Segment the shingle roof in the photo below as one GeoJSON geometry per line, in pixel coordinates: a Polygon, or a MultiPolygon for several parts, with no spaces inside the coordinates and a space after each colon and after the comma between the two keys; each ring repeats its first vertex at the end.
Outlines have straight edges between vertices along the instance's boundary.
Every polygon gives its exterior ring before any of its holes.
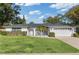
{"type": "Polygon", "coordinates": [[[36,27],[41,25],[49,27],[58,26],[70,26],[63,23],[55,23],[53,24],[49,23],[45,23],[43,24],[27,24],[23,25],[21,24],[11,25],[7,26],[9,25],[2,26],[5,27],[16,27],[18,28],[25,27],[23,28],[28,27],[36,27]]]}

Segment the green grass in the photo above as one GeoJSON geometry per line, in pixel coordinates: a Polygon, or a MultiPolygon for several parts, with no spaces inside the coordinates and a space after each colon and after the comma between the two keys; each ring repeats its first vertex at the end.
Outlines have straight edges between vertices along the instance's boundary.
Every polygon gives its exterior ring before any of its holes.
{"type": "Polygon", "coordinates": [[[74,48],[71,46],[63,42],[56,39],[48,38],[41,38],[33,37],[19,36],[0,36],[0,53],[78,53],[79,51],[79,50],[78,50],[75,48],[74,48]]]}

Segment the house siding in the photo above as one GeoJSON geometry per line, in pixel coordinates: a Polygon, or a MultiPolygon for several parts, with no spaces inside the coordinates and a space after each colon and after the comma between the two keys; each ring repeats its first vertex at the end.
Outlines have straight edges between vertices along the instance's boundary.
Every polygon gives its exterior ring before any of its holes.
{"type": "MultiPolygon", "coordinates": [[[[53,32],[55,33],[55,36],[72,36],[73,33],[75,33],[76,30],[76,27],[72,27],[72,26],[62,26],[62,25],[61,26],[58,25],[59,26],[49,25],[49,26],[47,26],[49,28],[49,31],[44,34],[41,35],[41,34],[39,34],[39,32],[36,29],[37,26],[33,26],[33,24],[29,26],[28,24],[27,26],[7,26],[5,27],[5,31],[9,31],[10,32],[13,31],[13,27],[15,28],[20,28],[20,31],[22,31],[22,32],[27,32],[27,36],[39,36],[40,35],[40,36],[45,36],[46,35],[48,36],[48,34],[46,34],[46,33],[53,32]],[[66,29],[66,28],[71,28],[70,30],[66,29]],[[57,28],[60,28],[60,29],[57,29],[57,28]],[[65,29],[62,29],[62,28],[65,28],[65,29]],[[32,26],[30,27],[30,26],[32,26]]],[[[41,32],[40,33],[41,33],[41,32]]]]}
{"type": "Polygon", "coordinates": [[[21,31],[27,31],[27,28],[21,28],[21,31]]]}
{"type": "Polygon", "coordinates": [[[11,32],[12,30],[12,28],[5,28],[5,31],[7,31],[11,32]]]}

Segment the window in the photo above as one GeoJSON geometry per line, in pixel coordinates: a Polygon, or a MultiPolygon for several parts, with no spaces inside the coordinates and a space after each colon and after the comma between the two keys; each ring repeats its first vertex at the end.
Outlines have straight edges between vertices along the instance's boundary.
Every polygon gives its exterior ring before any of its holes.
{"type": "Polygon", "coordinates": [[[54,28],[54,30],[71,30],[73,28],[54,28]]]}
{"type": "Polygon", "coordinates": [[[21,28],[12,28],[12,31],[21,31],[21,28]]]}

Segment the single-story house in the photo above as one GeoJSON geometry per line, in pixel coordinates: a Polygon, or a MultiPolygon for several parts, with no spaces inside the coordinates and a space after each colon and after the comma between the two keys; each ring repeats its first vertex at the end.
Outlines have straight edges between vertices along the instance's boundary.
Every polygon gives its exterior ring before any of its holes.
{"type": "Polygon", "coordinates": [[[11,25],[7,26],[7,25],[2,27],[6,28],[3,30],[6,31],[10,32],[15,31],[19,31],[26,32],[26,35],[29,36],[48,36],[49,31],[50,32],[54,32],[55,34],[55,36],[72,36],[73,34],[73,32],[74,34],[76,30],[76,26],[72,26],[58,23],[56,24],[49,24],[46,23],[42,24],[32,24],[20,25],[22,24],[16,25],[11,25]],[[48,31],[44,33],[41,35],[39,31],[36,30],[36,27],[39,26],[42,25],[48,27],[48,31]]]}

